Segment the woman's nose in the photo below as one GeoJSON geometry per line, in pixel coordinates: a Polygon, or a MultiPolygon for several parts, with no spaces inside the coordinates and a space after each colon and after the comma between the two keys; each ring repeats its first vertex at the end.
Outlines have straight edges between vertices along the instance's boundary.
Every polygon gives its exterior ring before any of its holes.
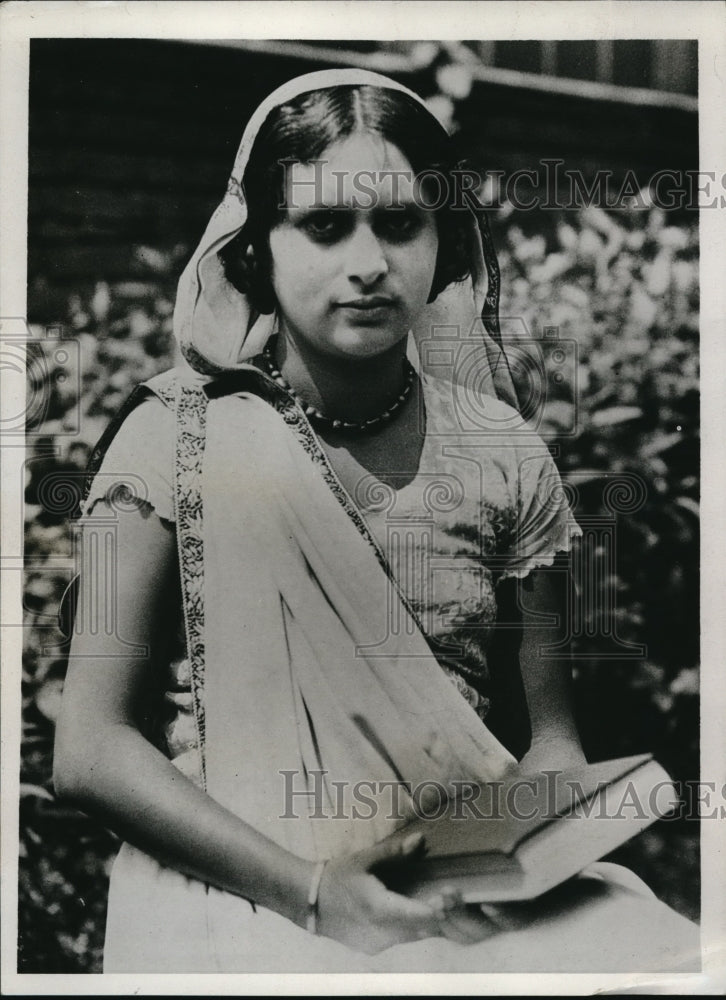
{"type": "Polygon", "coordinates": [[[388,263],[382,245],[370,226],[366,223],[359,223],[355,228],[349,243],[346,263],[349,280],[358,282],[365,287],[375,284],[388,273],[388,263]]]}

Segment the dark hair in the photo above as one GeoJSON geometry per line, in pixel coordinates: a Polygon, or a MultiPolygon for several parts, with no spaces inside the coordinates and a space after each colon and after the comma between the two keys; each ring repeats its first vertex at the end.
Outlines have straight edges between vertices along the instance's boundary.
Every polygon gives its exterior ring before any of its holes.
{"type": "Polygon", "coordinates": [[[469,275],[467,225],[470,221],[469,212],[452,208],[456,197],[458,177],[452,172],[456,166],[451,140],[443,128],[423,106],[403,92],[365,85],[331,87],[305,93],[274,109],[266,119],[255,140],[243,179],[243,187],[249,217],[243,230],[218,252],[227,278],[234,287],[249,297],[254,307],[263,314],[273,312],[275,303],[270,277],[269,233],[281,217],[285,177],[283,163],[298,162],[306,163],[319,158],[330,145],[361,130],[375,133],[398,147],[409,162],[415,174],[434,172],[446,180],[447,201],[435,209],[439,244],[430,302],[453,281],[461,281],[469,275]]]}

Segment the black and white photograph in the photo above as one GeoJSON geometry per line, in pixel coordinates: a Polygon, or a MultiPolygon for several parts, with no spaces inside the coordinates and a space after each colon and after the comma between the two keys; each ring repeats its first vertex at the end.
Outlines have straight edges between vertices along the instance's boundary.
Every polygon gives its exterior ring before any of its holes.
{"type": "Polygon", "coordinates": [[[722,821],[726,815],[721,556],[724,288],[724,8],[718,3],[301,3],[6,3],[0,12],[3,156],[0,370],[2,381],[3,973],[8,993],[272,993],[720,993],[724,990],[722,821]]]}

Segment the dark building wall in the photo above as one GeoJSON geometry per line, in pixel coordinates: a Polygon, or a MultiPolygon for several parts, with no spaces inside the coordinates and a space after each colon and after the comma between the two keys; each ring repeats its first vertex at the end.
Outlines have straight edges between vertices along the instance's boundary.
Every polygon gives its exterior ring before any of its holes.
{"type": "MultiPolygon", "coordinates": [[[[178,250],[180,260],[198,239],[214,206],[219,202],[243,127],[253,109],[271,89],[292,77],[319,67],[309,45],[304,56],[282,51],[249,51],[221,46],[142,40],[94,39],[34,40],[31,46],[29,164],[29,318],[47,322],[68,291],[99,281],[144,280],[153,270],[153,257],[139,251],[139,246],[178,250]]],[[[476,79],[470,96],[456,108],[464,139],[482,167],[509,170],[536,165],[543,157],[563,158],[567,169],[590,173],[607,168],[620,177],[629,168],[645,174],[658,168],[691,169],[697,167],[697,115],[677,107],[651,107],[504,84],[476,79]]],[[[437,89],[432,71],[398,72],[397,76],[426,96],[437,89]]],[[[498,44],[499,62],[536,57],[527,43],[498,44]]]]}

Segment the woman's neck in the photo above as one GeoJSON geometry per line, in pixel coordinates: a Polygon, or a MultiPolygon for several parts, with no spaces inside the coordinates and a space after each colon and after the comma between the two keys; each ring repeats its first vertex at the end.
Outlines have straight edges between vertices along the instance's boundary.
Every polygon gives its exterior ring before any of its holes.
{"type": "Polygon", "coordinates": [[[276,344],[275,361],[284,378],[305,402],[328,416],[355,422],[363,421],[377,416],[399,398],[404,385],[403,361],[406,354],[406,338],[384,353],[371,358],[341,358],[317,351],[308,344],[302,343],[282,327],[276,344]]]}

